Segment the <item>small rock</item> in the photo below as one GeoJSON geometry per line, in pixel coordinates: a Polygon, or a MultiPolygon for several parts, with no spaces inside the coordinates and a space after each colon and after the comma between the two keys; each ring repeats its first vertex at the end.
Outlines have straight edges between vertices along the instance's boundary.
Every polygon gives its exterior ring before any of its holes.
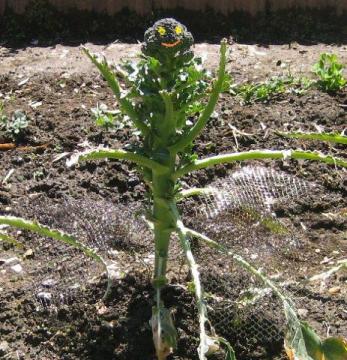
{"type": "Polygon", "coordinates": [[[37,298],[43,302],[43,303],[48,304],[51,302],[52,298],[52,294],[48,292],[41,292],[37,293],[37,298]]]}
{"type": "Polygon", "coordinates": [[[301,308],[297,310],[299,316],[304,318],[307,317],[308,311],[308,310],[304,308],[301,308]]]}
{"type": "Polygon", "coordinates": [[[326,255],[324,258],[320,263],[321,264],[326,264],[330,262],[332,262],[330,261],[334,258],[328,258],[326,255]]]}
{"type": "Polygon", "coordinates": [[[76,283],[68,287],[69,290],[75,290],[81,288],[82,285],[78,283],[76,283]]]}
{"type": "Polygon", "coordinates": [[[15,257],[11,257],[13,258],[4,259],[0,259],[0,265],[3,265],[8,266],[18,264],[20,262],[19,258],[15,257]]]}
{"type": "Polygon", "coordinates": [[[8,342],[6,341],[1,341],[0,344],[0,356],[4,356],[5,355],[9,352],[10,348],[8,342]]]}
{"type": "Polygon", "coordinates": [[[12,160],[12,164],[16,165],[20,165],[24,163],[24,159],[22,157],[18,156],[19,157],[14,157],[12,160]]]}
{"type": "Polygon", "coordinates": [[[107,313],[109,311],[107,307],[103,304],[97,304],[96,309],[97,307],[97,312],[99,315],[103,315],[107,313]]]}
{"type": "Polygon", "coordinates": [[[34,254],[34,251],[32,249],[28,249],[24,254],[23,257],[26,258],[33,258],[34,254]]]}
{"type": "Polygon", "coordinates": [[[341,291],[341,287],[339,286],[335,286],[337,287],[333,287],[328,290],[329,294],[333,295],[337,294],[341,291]]]}
{"type": "Polygon", "coordinates": [[[43,284],[41,285],[48,288],[52,287],[57,284],[57,283],[58,282],[53,279],[48,279],[44,280],[41,284],[43,284]]]}
{"type": "Polygon", "coordinates": [[[22,273],[23,272],[23,268],[22,268],[21,264],[17,264],[12,266],[11,265],[11,270],[18,274],[22,273]]]}
{"type": "Polygon", "coordinates": [[[116,263],[112,263],[107,266],[108,274],[109,278],[114,281],[115,280],[119,280],[123,278],[124,278],[125,274],[120,268],[119,270],[119,265],[116,263]]]}

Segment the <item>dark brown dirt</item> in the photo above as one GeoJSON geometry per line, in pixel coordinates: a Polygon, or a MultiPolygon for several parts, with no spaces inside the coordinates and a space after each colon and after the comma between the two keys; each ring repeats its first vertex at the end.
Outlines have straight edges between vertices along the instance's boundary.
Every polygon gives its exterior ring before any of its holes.
{"type": "MultiPolygon", "coordinates": [[[[13,211],[35,194],[40,194],[48,202],[68,196],[77,199],[106,200],[115,203],[141,202],[145,195],[145,189],[131,165],[114,161],[84,164],[69,170],[65,165],[66,158],[55,160],[57,154],[73,151],[86,141],[93,145],[102,144],[113,147],[120,147],[135,140],[128,128],[112,133],[107,133],[94,125],[90,110],[98,101],[114,106],[112,94],[100,78],[85,73],[70,75],[67,79],[54,74],[30,73],[30,80],[24,85],[18,85],[18,79],[12,74],[3,74],[0,79],[0,92],[5,99],[6,112],[10,113],[19,108],[25,110],[31,121],[26,133],[17,143],[18,148],[0,153],[0,214],[13,211]],[[1,181],[12,168],[14,172],[5,185],[1,181]],[[35,109],[28,104],[37,100],[43,104],[35,109]],[[34,146],[47,144],[45,150],[34,146]]],[[[68,306],[64,306],[55,314],[37,312],[25,278],[11,277],[0,271],[0,341],[7,341],[11,349],[4,355],[0,354],[1,359],[74,359],[87,360],[128,359],[149,360],[154,358],[149,320],[152,306],[152,291],[149,274],[138,272],[128,274],[114,289],[104,314],[97,313],[95,305],[103,294],[105,280],[89,286],[82,298],[78,298],[68,306]]],[[[274,130],[296,129],[313,130],[318,126],[327,131],[343,132],[347,124],[347,91],[331,96],[313,89],[302,96],[284,94],[269,102],[240,106],[238,99],[224,94],[217,109],[219,117],[211,122],[200,138],[195,150],[202,156],[232,151],[262,148],[272,149],[303,148],[331,152],[341,157],[347,157],[345,147],[282,139],[274,134],[274,130]],[[236,145],[233,131],[228,124],[249,135],[240,135],[236,145]]],[[[347,181],[346,172],[331,166],[307,162],[283,161],[266,164],[317,183],[325,188],[326,195],[309,203],[304,202],[278,209],[278,216],[291,219],[298,230],[302,222],[307,228],[305,249],[288,254],[288,261],[300,278],[326,269],[325,257],[331,258],[330,263],[347,256],[346,219],[339,215],[347,206],[347,181]]],[[[187,277],[179,280],[173,276],[171,285],[165,292],[164,296],[167,307],[172,308],[179,335],[178,350],[172,358],[182,360],[197,359],[196,350],[198,339],[196,329],[194,298],[178,284],[186,283],[187,277]]],[[[329,288],[340,286],[339,294],[331,295],[326,290],[313,289],[308,305],[310,319],[322,334],[328,325],[331,334],[347,336],[347,315],[338,309],[346,307],[346,276],[335,276],[329,284],[329,288]],[[315,302],[329,304],[329,314],[322,314],[315,302]],[[331,322],[326,326],[327,315],[331,322]]],[[[234,341],[240,359],[277,359],[282,350],[282,338],[276,342],[259,344],[251,335],[242,342],[225,327],[221,334],[234,341]]],[[[229,165],[193,174],[188,181],[191,185],[204,185],[239,166],[229,165]]],[[[221,294],[232,294],[248,280],[235,274],[235,288],[222,288],[221,294]]],[[[24,251],[3,246],[0,257],[8,257],[16,253],[22,256],[24,251]]],[[[276,322],[276,316],[265,305],[265,322],[276,322]]],[[[30,269],[31,259],[24,259],[25,268],[30,269]]],[[[2,136],[0,143],[11,140],[2,136]]],[[[235,67],[243,67],[241,59],[235,67]]]]}

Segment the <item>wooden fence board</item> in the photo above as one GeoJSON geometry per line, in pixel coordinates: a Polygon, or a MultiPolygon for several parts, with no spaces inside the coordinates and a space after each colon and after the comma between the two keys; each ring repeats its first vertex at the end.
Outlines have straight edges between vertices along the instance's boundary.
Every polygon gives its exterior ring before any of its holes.
{"type": "MultiPolygon", "coordinates": [[[[140,14],[145,14],[149,13],[154,9],[170,9],[180,7],[190,10],[199,10],[203,11],[207,8],[211,8],[220,13],[227,14],[236,10],[243,10],[253,15],[260,11],[264,10],[267,3],[274,10],[288,9],[298,7],[307,8],[320,8],[331,7],[335,9],[338,14],[347,11],[347,0],[49,0],[49,2],[59,9],[67,11],[71,8],[76,8],[82,10],[105,12],[112,15],[118,12],[124,8],[128,8],[135,11],[140,14]]],[[[30,0],[0,0],[0,15],[4,13],[6,7],[10,8],[17,13],[23,13],[30,0]]]]}

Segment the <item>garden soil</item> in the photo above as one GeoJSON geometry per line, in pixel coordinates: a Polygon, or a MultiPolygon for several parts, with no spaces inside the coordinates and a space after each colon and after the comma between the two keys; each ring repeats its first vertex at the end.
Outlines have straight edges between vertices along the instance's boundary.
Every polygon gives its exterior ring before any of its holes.
{"type": "MultiPolygon", "coordinates": [[[[106,201],[125,206],[130,203],[141,204],[145,198],[146,189],[141,183],[134,166],[115,161],[92,162],[71,168],[65,167],[66,156],[56,157],[60,154],[69,153],[88,144],[92,146],[103,145],[117,148],[137,140],[128,127],[113,132],[107,132],[95,126],[91,111],[98,103],[104,103],[111,107],[115,106],[114,99],[106,84],[83,56],[78,47],[58,44],[51,47],[29,46],[18,49],[0,47],[0,99],[4,101],[6,114],[19,109],[25,111],[31,122],[24,135],[18,139],[14,148],[0,152],[0,213],[19,214],[22,205],[39,196],[48,204],[67,198],[97,202],[106,201]]],[[[52,313],[36,310],[37,305],[30,289],[37,260],[43,253],[30,245],[34,235],[23,232],[17,238],[26,241],[24,250],[4,245],[0,247],[0,359],[126,360],[153,360],[154,353],[149,322],[152,304],[151,271],[146,264],[131,271],[113,288],[111,296],[104,305],[100,303],[106,280],[102,277],[90,284],[80,297],[52,313]],[[15,256],[21,260],[22,271],[17,273],[4,266],[4,260],[15,256]]],[[[271,149],[301,148],[333,153],[341,157],[347,158],[346,146],[312,143],[296,140],[286,140],[276,135],[275,130],[345,131],[347,124],[347,90],[332,95],[311,89],[301,95],[293,93],[281,94],[267,102],[242,105],[237,97],[227,94],[221,96],[216,114],[197,142],[196,151],[201,157],[213,154],[262,148],[271,149]]],[[[347,173],[335,167],[311,162],[286,160],[270,163],[265,161],[265,166],[274,168],[318,184],[325,189],[326,196],[300,206],[279,208],[278,215],[292,221],[299,230],[305,228],[306,247],[287,256],[291,268],[299,271],[306,265],[306,272],[295,274],[302,277],[324,271],[346,257],[347,251],[347,173]]],[[[336,52],[342,62],[347,63],[347,46],[309,45],[293,44],[263,46],[240,44],[233,44],[228,69],[236,82],[264,80],[274,75],[313,76],[309,71],[321,52],[336,52]]],[[[332,277],[324,289],[318,283],[313,294],[301,294],[307,301],[304,315],[321,333],[347,337],[347,276],[342,273],[332,277]],[[329,305],[329,320],[314,304],[319,300],[329,305]]],[[[197,359],[196,347],[198,343],[194,297],[184,288],[189,278],[170,275],[171,284],[164,292],[165,303],[173,312],[179,336],[178,349],[170,359],[185,360],[197,359]]],[[[237,338],[235,348],[240,360],[281,359],[283,340],[258,343],[250,335],[241,342],[237,338]]],[[[85,44],[94,51],[103,52],[111,60],[117,61],[137,55],[140,46],[118,43],[100,45],[85,44]]],[[[190,185],[203,186],[239,168],[239,163],[195,173],[187,181],[190,185]]],[[[212,70],[218,61],[218,44],[196,44],[196,52],[206,56],[206,66],[212,70]]],[[[268,320],[277,323],[276,315],[266,305],[263,309],[268,320]]],[[[1,134],[0,144],[11,143],[11,139],[1,134]]],[[[235,274],[235,282],[242,283],[244,277],[235,274]]],[[[187,213],[188,222],[194,222],[193,214],[187,213]]],[[[223,359],[221,355],[215,355],[214,359],[223,359]]],[[[224,291],[232,293],[233,288],[224,291]]]]}

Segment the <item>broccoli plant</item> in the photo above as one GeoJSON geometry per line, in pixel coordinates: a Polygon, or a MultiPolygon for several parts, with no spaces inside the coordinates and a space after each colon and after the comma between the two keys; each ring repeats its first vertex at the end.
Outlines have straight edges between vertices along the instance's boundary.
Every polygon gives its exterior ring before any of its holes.
{"type": "MultiPolygon", "coordinates": [[[[97,148],[75,153],[68,161],[69,166],[85,161],[101,159],[117,159],[135,163],[142,178],[148,188],[149,196],[147,222],[153,233],[153,242],[155,257],[152,283],[155,291],[151,322],[154,343],[158,360],[164,360],[175,350],[177,343],[177,333],[170,310],[166,308],[162,298],[162,290],[168,284],[167,269],[170,241],[179,240],[192,276],[193,285],[199,317],[200,343],[198,350],[199,358],[202,360],[222,346],[226,346],[227,360],[236,359],[234,351],[227,341],[217,336],[208,326],[208,314],[198,267],[191,249],[191,239],[195,238],[203,242],[208,246],[231,257],[240,265],[258,278],[282,300],[288,324],[288,332],[286,338],[286,349],[292,359],[317,360],[315,355],[319,346],[323,346],[308,325],[300,322],[291,301],[262,273],[240,256],[225,246],[187,227],[183,222],[177,204],[182,198],[196,194],[203,193],[204,189],[181,190],[181,178],[195,171],[222,164],[259,159],[303,159],[319,161],[338,166],[347,167],[347,161],[329,155],[301,150],[272,150],[264,149],[224,154],[198,159],[193,149],[194,144],[205,127],[215,109],[219,97],[230,78],[226,71],[228,48],[226,39],[221,41],[219,66],[214,80],[202,66],[201,59],[195,57],[192,50],[193,38],[185,26],[173,19],[164,19],[157,22],[145,32],[142,53],[138,62],[127,62],[116,68],[110,66],[104,58],[90,53],[87,48],[83,48],[84,52],[99,70],[111,88],[118,102],[121,114],[131,121],[140,141],[124,149],[97,148]],[[310,341],[313,337],[318,348],[310,341]]],[[[10,216],[0,216],[0,223],[39,232],[44,235],[56,238],[80,249],[98,261],[103,261],[94,249],[89,249],[70,236],[37,223],[10,216]]],[[[346,358],[347,351],[341,340],[336,340],[339,345],[338,350],[341,360],[346,358]]]]}

